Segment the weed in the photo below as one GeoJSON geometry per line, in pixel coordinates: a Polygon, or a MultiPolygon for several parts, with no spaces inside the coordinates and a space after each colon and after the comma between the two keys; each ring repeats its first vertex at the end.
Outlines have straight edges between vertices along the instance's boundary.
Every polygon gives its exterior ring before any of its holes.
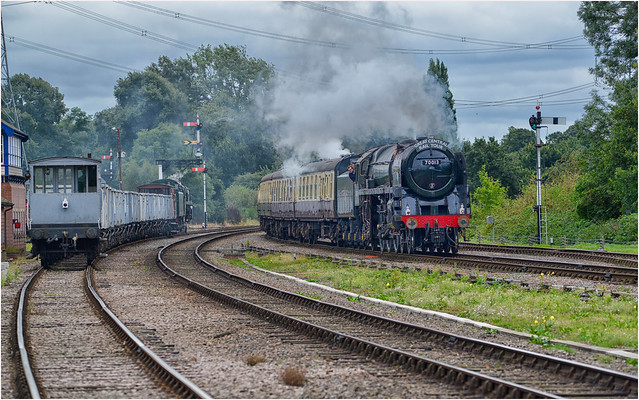
{"type": "Polygon", "coordinates": [[[561,344],[557,344],[553,343],[554,344],[549,344],[545,347],[560,350],[562,350],[570,354],[574,354],[575,352],[575,350],[565,345],[561,344]]]}
{"type": "Polygon", "coordinates": [[[260,363],[266,362],[266,360],[263,356],[257,355],[251,355],[246,358],[246,361],[247,365],[252,366],[254,366],[260,363]]]}
{"type": "Polygon", "coordinates": [[[528,330],[532,335],[530,342],[534,344],[538,344],[545,347],[549,346],[552,339],[552,334],[551,329],[553,325],[552,320],[554,320],[554,316],[552,316],[547,320],[545,316],[543,316],[541,322],[537,319],[535,320],[533,325],[528,328],[528,330]]]}
{"type": "Polygon", "coordinates": [[[490,329],[490,328],[485,330],[486,334],[492,335],[493,334],[497,333],[498,331],[498,330],[494,328],[490,329]]]}
{"type": "Polygon", "coordinates": [[[281,377],[283,381],[286,385],[293,386],[303,386],[306,380],[304,372],[296,368],[290,367],[286,367],[281,373],[281,377]]]}
{"type": "Polygon", "coordinates": [[[9,284],[14,280],[20,275],[22,271],[21,270],[18,266],[11,264],[10,265],[5,276],[2,277],[1,283],[1,287],[5,287],[4,286],[9,284]]]}
{"type": "Polygon", "coordinates": [[[608,364],[612,362],[614,358],[612,356],[608,355],[595,355],[595,356],[601,363],[608,364]]]}
{"type": "Polygon", "coordinates": [[[296,292],[296,294],[310,298],[317,300],[319,300],[323,298],[322,296],[317,295],[309,293],[301,292],[296,292]]]}
{"type": "Polygon", "coordinates": [[[626,363],[633,366],[637,367],[638,365],[638,360],[636,359],[626,359],[626,363]]]}
{"type": "Polygon", "coordinates": [[[359,294],[358,296],[354,297],[347,297],[347,300],[355,303],[359,303],[361,302],[361,298],[359,294]]]}

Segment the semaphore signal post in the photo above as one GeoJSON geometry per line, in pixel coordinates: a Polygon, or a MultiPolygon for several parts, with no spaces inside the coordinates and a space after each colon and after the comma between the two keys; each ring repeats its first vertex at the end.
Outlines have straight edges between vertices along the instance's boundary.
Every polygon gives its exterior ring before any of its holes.
{"type": "Polygon", "coordinates": [[[535,144],[537,156],[536,179],[536,206],[533,208],[537,215],[537,243],[542,245],[542,206],[541,183],[541,163],[540,150],[543,145],[541,142],[540,133],[540,129],[544,127],[547,128],[547,125],[566,125],[566,117],[542,117],[539,104],[536,107],[537,112],[530,117],[529,120],[530,127],[535,131],[536,135],[536,144],[535,144]]]}

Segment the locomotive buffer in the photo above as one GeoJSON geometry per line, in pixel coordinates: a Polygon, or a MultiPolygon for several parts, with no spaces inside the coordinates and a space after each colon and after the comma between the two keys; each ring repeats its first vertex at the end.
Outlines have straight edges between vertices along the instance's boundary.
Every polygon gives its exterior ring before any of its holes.
{"type": "Polygon", "coordinates": [[[536,133],[536,150],[537,156],[536,179],[536,205],[534,209],[537,215],[537,234],[536,238],[538,244],[542,244],[542,207],[541,184],[541,169],[540,150],[543,145],[541,142],[540,133],[541,128],[547,128],[547,125],[566,125],[566,117],[542,117],[539,104],[536,107],[537,113],[529,118],[529,123],[531,127],[536,133]]]}

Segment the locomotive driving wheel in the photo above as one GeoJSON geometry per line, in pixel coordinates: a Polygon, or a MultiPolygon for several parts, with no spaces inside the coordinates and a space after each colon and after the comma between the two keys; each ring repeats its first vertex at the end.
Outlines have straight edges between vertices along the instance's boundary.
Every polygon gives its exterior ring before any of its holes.
{"type": "Polygon", "coordinates": [[[411,254],[415,253],[415,234],[414,230],[409,230],[407,231],[406,240],[406,253],[411,254]]]}

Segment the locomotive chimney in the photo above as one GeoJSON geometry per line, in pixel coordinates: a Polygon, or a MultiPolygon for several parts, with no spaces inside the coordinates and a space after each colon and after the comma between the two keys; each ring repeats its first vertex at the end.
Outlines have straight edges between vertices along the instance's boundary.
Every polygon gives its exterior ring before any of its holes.
{"type": "Polygon", "coordinates": [[[88,153],[87,158],[91,159],[92,158],[92,154],[90,153],[88,153]]]}

